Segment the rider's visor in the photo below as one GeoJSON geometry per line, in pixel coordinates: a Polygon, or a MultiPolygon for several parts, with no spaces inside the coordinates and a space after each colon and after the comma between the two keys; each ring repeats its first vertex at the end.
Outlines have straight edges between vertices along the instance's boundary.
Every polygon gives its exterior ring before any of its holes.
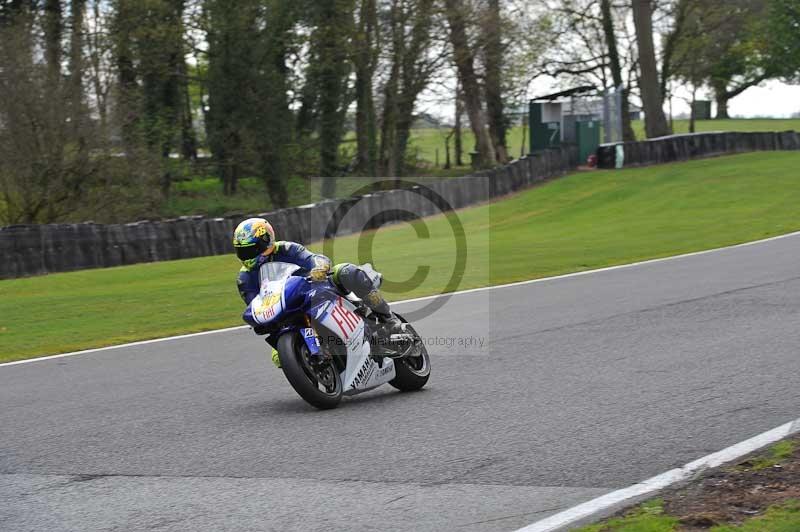
{"type": "Polygon", "coordinates": [[[258,246],[254,245],[240,247],[236,247],[236,253],[238,258],[242,261],[250,260],[255,258],[259,255],[259,251],[258,246]]]}

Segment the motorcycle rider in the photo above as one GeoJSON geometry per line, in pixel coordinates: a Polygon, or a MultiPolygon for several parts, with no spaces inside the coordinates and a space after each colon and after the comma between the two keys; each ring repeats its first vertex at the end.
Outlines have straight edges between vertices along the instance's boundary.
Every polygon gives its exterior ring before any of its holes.
{"type": "MultiPolygon", "coordinates": [[[[244,321],[253,326],[257,325],[253,319],[250,303],[258,294],[260,289],[259,268],[266,262],[274,261],[295,264],[301,267],[294,275],[309,277],[315,281],[323,281],[330,273],[333,283],[344,293],[352,292],[364,302],[374,313],[382,324],[385,332],[403,331],[403,323],[392,313],[388,304],[379,290],[374,287],[372,281],[364,270],[353,264],[343,262],[332,267],[332,261],[324,255],[312,253],[299,243],[283,241],[276,241],[274,230],[269,222],[262,218],[250,218],[241,222],[234,231],[233,244],[242,266],[237,279],[237,284],[240,295],[247,306],[243,314],[244,321]]],[[[273,360],[279,368],[277,352],[273,349],[273,360]]]]}

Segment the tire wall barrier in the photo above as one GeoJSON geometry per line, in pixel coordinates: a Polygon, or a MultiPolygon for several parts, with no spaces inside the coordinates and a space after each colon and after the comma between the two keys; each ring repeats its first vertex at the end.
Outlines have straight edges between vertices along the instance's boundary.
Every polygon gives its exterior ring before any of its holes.
{"type": "Polygon", "coordinates": [[[623,167],[666,163],[719,155],[758,151],[800,150],[800,134],[793,131],[781,132],[722,132],[676,135],[643,141],[603,144],[598,149],[598,167],[603,168],[615,168],[617,164],[617,147],[621,145],[624,156],[623,167]]]}
{"type": "MultiPolygon", "coordinates": [[[[434,206],[420,195],[404,190],[390,190],[357,197],[323,201],[319,203],[255,214],[239,214],[216,218],[189,216],[163,221],[141,221],[123,224],[97,224],[91,223],[5,226],[0,229],[0,280],[41,274],[233,253],[231,240],[234,228],[241,220],[250,216],[260,216],[269,219],[281,239],[309,243],[328,237],[353,233],[406,219],[409,211],[425,216],[438,213],[434,206]],[[342,224],[337,227],[336,235],[329,234],[333,218],[344,203],[353,205],[342,224]]],[[[576,168],[578,155],[575,146],[542,152],[518,159],[508,165],[459,178],[437,181],[426,185],[456,209],[483,202],[530,186],[545,179],[561,175],[576,168]]]]}

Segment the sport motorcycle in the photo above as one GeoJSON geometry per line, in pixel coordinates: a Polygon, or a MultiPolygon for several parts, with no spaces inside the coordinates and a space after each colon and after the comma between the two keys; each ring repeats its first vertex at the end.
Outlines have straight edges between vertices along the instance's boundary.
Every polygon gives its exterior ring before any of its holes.
{"type": "MultiPolygon", "coordinates": [[[[423,341],[413,327],[402,316],[395,314],[403,324],[403,332],[385,332],[382,322],[355,294],[342,294],[330,277],[320,281],[294,274],[301,268],[297,265],[283,262],[267,262],[259,270],[260,292],[250,303],[252,315],[258,326],[254,328],[258,334],[269,334],[267,341],[277,350],[283,372],[292,387],[305,401],[319,409],[335,408],[344,396],[359,394],[387,383],[401,391],[419,390],[427,383],[430,373],[430,359],[423,341]]],[[[376,288],[380,288],[382,277],[368,264],[362,266],[376,288]]]]}

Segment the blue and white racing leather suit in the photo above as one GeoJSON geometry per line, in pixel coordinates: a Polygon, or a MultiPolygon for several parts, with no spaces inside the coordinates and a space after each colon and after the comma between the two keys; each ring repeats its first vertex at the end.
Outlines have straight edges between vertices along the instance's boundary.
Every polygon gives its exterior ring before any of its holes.
{"type": "MultiPolygon", "coordinates": [[[[259,293],[260,288],[259,269],[265,262],[283,262],[297,265],[301,268],[295,272],[295,276],[308,276],[313,269],[321,268],[331,270],[332,261],[324,255],[312,253],[299,243],[282,241],[277,241],[275,245],[275,249],[271,254],[259,256],[254,267],[250,269],[243,266],[238,274],[237,283],[239,292],[244,302],[247,306],[242,316],[244,321],[255,328],[259,325],[253,318],[250,303],[259,293]]],[[[374,287],[371,278],[359,267],[349,263],[341,263],[332,268],[332,280],[344,293],[352,292],[361,299],[377,314],[384,317],[391,316],[390,308],[378,290],[374,287]]]]}

